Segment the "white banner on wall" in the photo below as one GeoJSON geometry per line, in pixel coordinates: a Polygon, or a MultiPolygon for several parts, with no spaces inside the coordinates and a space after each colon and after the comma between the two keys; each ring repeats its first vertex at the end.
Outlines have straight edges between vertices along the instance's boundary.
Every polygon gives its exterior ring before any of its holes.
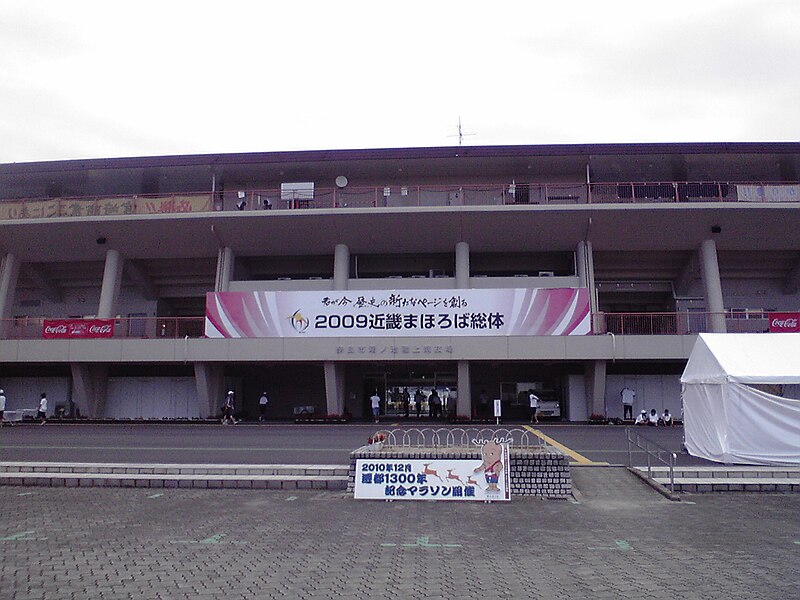
{"type": "Polygon", "coordinates": [[[800,201],[800,185],[736,185],[738,201],[761,202],[795,202],[800,201]]]}
{"type": "Polygon", "coordinates": [[[497,444],[497,457],[482,459],[404,459],[400,458],[384,459],[357,459],[356,466],[354,497],[358,499],[481,501],[510,501],[509,444],[497,444]]]}
{"type": "Polygon", "coordinates": [[[319,337],[480,336],[536,335],[587,335],[591,333],[589,294],[587,288],[545,288],[541,289],[423,290],[259,292],[224,292],[207,294],[205,335],[212,338],[319,337]]]}

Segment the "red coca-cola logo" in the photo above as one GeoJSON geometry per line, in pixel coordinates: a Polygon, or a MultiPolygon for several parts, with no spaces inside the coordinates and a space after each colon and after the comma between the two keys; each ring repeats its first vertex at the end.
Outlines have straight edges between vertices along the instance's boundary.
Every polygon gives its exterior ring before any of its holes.
{"type": "Polygon", "coordinates": [[[771,313],[769,316],[769,332],[800,332],[800,313],[771,313]]]}
{"type": "Polygon", "coordinates": [[[780,328],[796,328],[798,325],[798,319],[794,318],[790,318],[788,319],[773,319],[771,323],[773,327],[780,328]]]}
{"type": "Polygon", "coordinates": [[[66,334],[68,330],[65,324],[59,325],[49,325],[45,326],[44,332],[47,334],[66,334]]]}
{"type": "Polygon", "coordinates": [[[89,328],[89,334],[110,334],[112,331],[112,326],[109,324],[103,324],[101,325],[91,325],[89,328]]]}

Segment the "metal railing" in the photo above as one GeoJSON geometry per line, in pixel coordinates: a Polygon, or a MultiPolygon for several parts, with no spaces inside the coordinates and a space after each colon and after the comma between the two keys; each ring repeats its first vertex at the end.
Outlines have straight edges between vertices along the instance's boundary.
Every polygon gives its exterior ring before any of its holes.
{"type": "MultiPolygon", "coordinates": [[[[204,336],[205,317],[130,317],[132,318],[113,318],[112,334],[104,337],[142,339],[170,339],[197,338],[204,336]]],[[[45,336],[45,322],[53,320],[77,322],[81,319],[71,319],[44,317],[17,317],[10,319],[0,319],[0,337],[7,339],[33,339],[58,336],[45,336]]],[[[65,334],[61,337],[69,337],[65,334]]]]}
{"type": "Polygon", "coordinates": [[[593,333],[598,334],[612,333],[616,335],[690,335],[709,332],[720,331],[723,325],[727,333],[762,333],[769,332],[769,316],[765,314],[744,319],[735,314],[728,312],[721,313],[705,312],[602,313],[593,314],[593,333]]]}
{"type": "Polygon", "coordinates": [[[224,211],[246,211],[349,208],[521,205],[548,205],[612,203],[693,202],[800,202],[800,183],[666,182],[612,182],[607,183],[507,183],[436,185],[397,185],[336,188],[316,188],[312,191],[290,192],[276,188],[218,192],[193,192],[162,194],[137,194],[43,198],[9,199],[0,201],[0,220],[43,218],[170,214],[224,211]]]}
{"type": "Polygon", "coordinates": [[[631,430],[631,428],[625,428],[628,447],[628,466],[633,467],[633,445],[645,452],[647,459],[647,470],[648,478],[652,479],[652,458],[669,467],[669,484],[670,490],[673,494],[675,490],[674,481],[674,470],[677,457],[677,453],[668,450],[638,433],[631,430]],[[662,458],[662,454],[666,455],[668,459],[662,458]]]}
{"type": "Polygon", "coordinates": [[[385,447],[413,448],[468,448],[474,446],[473,440],[486,440],[499,439],[507,441],[514,447],[523,448],[529,448],[542,447],[546,445],[544,441],[533,433],[519,428],[455,428],[417,428],[382,430],[377,431],[371,439],[382,442],[385,447]]]}

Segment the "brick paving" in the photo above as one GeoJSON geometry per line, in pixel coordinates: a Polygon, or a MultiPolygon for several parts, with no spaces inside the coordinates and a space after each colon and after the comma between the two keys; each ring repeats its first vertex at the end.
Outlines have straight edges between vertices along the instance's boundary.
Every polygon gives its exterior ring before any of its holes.
{"type": "Polygon", "coordinates": [[[17,600],[59,598],[442,598],[654,598],[786,599],[800,597],[800,494],[685,494],[682,502],[669,502],[622,469],[584,468],[573,471],[578,502],[517,498],[506,504],[356,501],[344,492],[316,491],[0,487],[0,598],[17,600]]]}

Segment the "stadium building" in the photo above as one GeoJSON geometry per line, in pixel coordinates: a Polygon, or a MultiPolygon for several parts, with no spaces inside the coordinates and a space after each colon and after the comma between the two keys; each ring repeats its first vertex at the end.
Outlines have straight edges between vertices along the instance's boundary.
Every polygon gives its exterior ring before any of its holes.
{"type": "Polygon", "coordinates": [[[636,390],[635,408],[680,411],[680,375],[699,332],[798,331],[800,301],[800,143],[711,143],[462,147],[285,152],[59,161],[0,165],[0,380],[10,409],[34,408],[41,392],[47,392],[52,413],[95,418],[207,418],[217,415],[227,390],[235,390],[238,411],[255,418],[261,393],[269,395],[269,419],[290,419],[299,415],[371,417],[369,399],[377,389],[384,415],[426,419],[435,389],[444,418],[490,417],[493,401],[500,398],[505,419],[526,418],[529,389],[541,398],[540,414],[547,419],[581,421],[596,415],[622,417],[621,389],[636,390]]]}

